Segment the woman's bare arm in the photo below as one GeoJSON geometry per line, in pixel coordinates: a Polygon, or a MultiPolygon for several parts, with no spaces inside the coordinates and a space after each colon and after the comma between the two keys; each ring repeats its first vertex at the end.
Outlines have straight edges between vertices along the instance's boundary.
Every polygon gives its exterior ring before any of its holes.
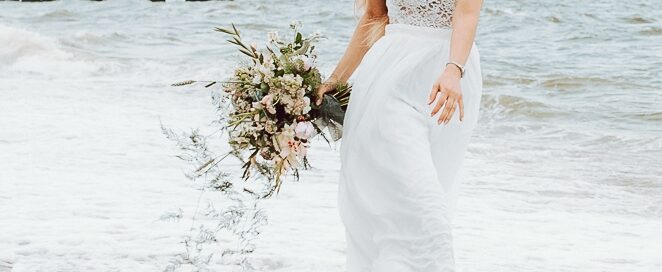
{"type": "Polygon", "coordinates": [[[467,59],[474,41],[476,31],[479,19],[480,11],[483,0],[459,0],[453,15],[452,22],[453,31],[451,38],[450,53],[449,60],[457,62],[464,66],[467,59]]]}
{"type": "Polygon", "coordinates": [[[360,19],[344,54],[331,75],[323,85],[318,90],[318,95],[316,100],[316,104],[320,105],[323,94],[334,89],[336,83],[345,83],[353,73],[370,47],[366,42],[371,32],[373,24],[383,20],[387,14],[386,0],[367,0],[364,13],[360,19]]]}
{"type": "MultiPolygon", "coordinates": [[[[454,11],[452,21],[452,33],[451,37],[449,61],[453,61],[458,63],[463,66],[469,56],[474,40],[480,12],[483,0],[458,0],[457,4],[454,11]]],[[[462,93],[460,85],[461,72],[459,68],[451,64],[446,66],[445,70],[436,81],[430,94],[428,104],[430,104],[441,94],[439,99],[431,114],[433,117],[441,108],[445,104],[444,108],[438,118],[438,124],[449,122],[455,111],[457,102],[460,112],[460,121],[462,121],[464,116],[464,109],[462,99],[462,93]]]]}

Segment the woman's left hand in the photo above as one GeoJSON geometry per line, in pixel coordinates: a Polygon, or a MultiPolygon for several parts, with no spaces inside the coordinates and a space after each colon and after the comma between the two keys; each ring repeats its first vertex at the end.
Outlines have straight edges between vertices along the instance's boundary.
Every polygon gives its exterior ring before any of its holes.
{"type": "Polygon", "coordinates": [[[448,123],[451,119],[457,107],[457,103],[459,107],[460,121],[462,121],[464,116],[464,111],[461,86],[460,82],[461,76],[461,71],[456,67],[449,65],[439,77],[438,77],[433,86],[429,96],[428,105],[432,104],[436,98],[439,98],[436,105],[431,112],[431,117],[438,113],[443,105],[444,107],[439,116],[436,124],[448,123]]]}

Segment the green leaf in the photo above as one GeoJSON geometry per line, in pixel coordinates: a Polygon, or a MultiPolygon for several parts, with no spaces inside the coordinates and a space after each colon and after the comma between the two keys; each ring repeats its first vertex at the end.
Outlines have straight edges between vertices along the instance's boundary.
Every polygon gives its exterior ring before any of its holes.
{"type": "Polygon", "coordinates": [[[227,42],[240,46],[241,46],[241,43],[235,39],[236,40],[227,40],[227,42]]]}
{"type": "Polygon", "coordinates": [[[251,49],[247,46],[237,37],[233,37],[234,41],[230,41],[230,42],[239,46],[245,49],[246,50],[250,51],[251,49]]]}
{"type": "Polygon", "coordinates": [[[254,59],[256,57],[253,54],[253,53],[243,49],[239,49],[240,52],[254,59]]]}
{"type": "Polygon", "coordinates": [[[217,28],[214,29],[215,31],[224,33],[230,35],[235,35],[237,34],[232,32],[232,31],[222,28],[217,27],[217,28]]]}
{"type": "Polygon", "coordinates": [[[234,33],[235,32],[237,36],[240,36],[240,33],[233,23],[231,24],[233,29],[234,29],[234,33]]]}
{"type": "Polygon", "coordinates": [[[272,55],[273,57],[275,54],[275,53],[271,48],[267,46],[266,48],[272,55]]]}
{"type": "Polygon", "coordinates": [[[300,44],[302,43],[303,38],[301,33],[299,32],[297,32],[295,40],[295,43],[300,44]]]}

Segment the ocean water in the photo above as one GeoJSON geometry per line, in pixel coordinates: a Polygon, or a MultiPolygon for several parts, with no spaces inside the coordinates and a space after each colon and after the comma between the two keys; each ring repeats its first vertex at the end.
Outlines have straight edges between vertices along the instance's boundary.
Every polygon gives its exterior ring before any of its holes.
{"type": "MultiPolygon", "coordinates": [[[[238,54],[213,27],[237,24],[246,39],[264,43],[267,31],[279,30],[284,35],[291,20],[303,20],[304,31],[320,31],[327,37],[319,43],[320,65],[329,73],[343,52],[357,19],[351,0],[329,1],[314,0],[272,1],[248,0],[191,2],[107,1],[58,1],[46,3],[0,2],[0,244],[0,261],[12,262],[15,271],[161,271],[170,256],[183,250],[179,242],[190,222],[158,222],[163,211],[180,208],[192,212],[198,195],[184,177],[174,147],[160,134],[160,123],[184,129],[206,125],[214,116],[208,91],[200,87],[174,88],[168,84],[185,79],[223,79],[232,68],[238,54]]],[[[455,223],[456,258],[461,271],[621,271],[662,272],[662,11],[656,1],[539,1],[505,0],[485,2],[476,41],[481,54],[484,82],[481,116],[467,155],[466,172],[455,223]]],[[[344,271],[344,235],[335,208],[338,162],[337,147],[318,142],[310,153],[314,168],[269,203],[270,225],[258,243],[255,262],[260,271],[344,271]]]]}

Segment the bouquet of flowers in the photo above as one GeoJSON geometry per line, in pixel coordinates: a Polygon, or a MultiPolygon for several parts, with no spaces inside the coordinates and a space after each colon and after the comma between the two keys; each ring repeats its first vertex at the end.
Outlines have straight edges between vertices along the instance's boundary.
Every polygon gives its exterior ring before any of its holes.
{"type": "MultiPolygon", "coordinates": [[[[269,33],[267,46],[261,50],[254,44],[247,44],[243,41],[239,31],[233,24],[231,29],[217,28],[216,31],[229,35],[229,42],[237,46],[240,52],[248,58],[249,62],[240,62],[229,79],[225,81],[208,81],[207,87],[219,83],[223,84],[223,92],[230,105],[228,117],[222,126],[228,131],[229,143],[234,153],[244,162],[242,178],[247,179],[256,171],[273,182],[272,189],[267,196],[279,191],[283,175],[289,172],[298,178],[298,170],[301,166],[308,168],[307,151],[312,137],[320,135],[329,142],[323,129],[328,128],[331,138],[336,141],[340,136],[342,121],[352,87],[345,85],[336,86],[335,91],[325,94],[322,105],[316,106],[313,102],[318,87],[322,82],[322,76],[316,65],[315,43],[321,36],[317,33],[305,36],[299,31],[299,23],[292,23],[290,27],[293,33],[291,40],[284,40],[275,32],[269,33]]],[[[180,86],[194,83],[197,81],[185,81],[173,85],[180,86]]]]}

